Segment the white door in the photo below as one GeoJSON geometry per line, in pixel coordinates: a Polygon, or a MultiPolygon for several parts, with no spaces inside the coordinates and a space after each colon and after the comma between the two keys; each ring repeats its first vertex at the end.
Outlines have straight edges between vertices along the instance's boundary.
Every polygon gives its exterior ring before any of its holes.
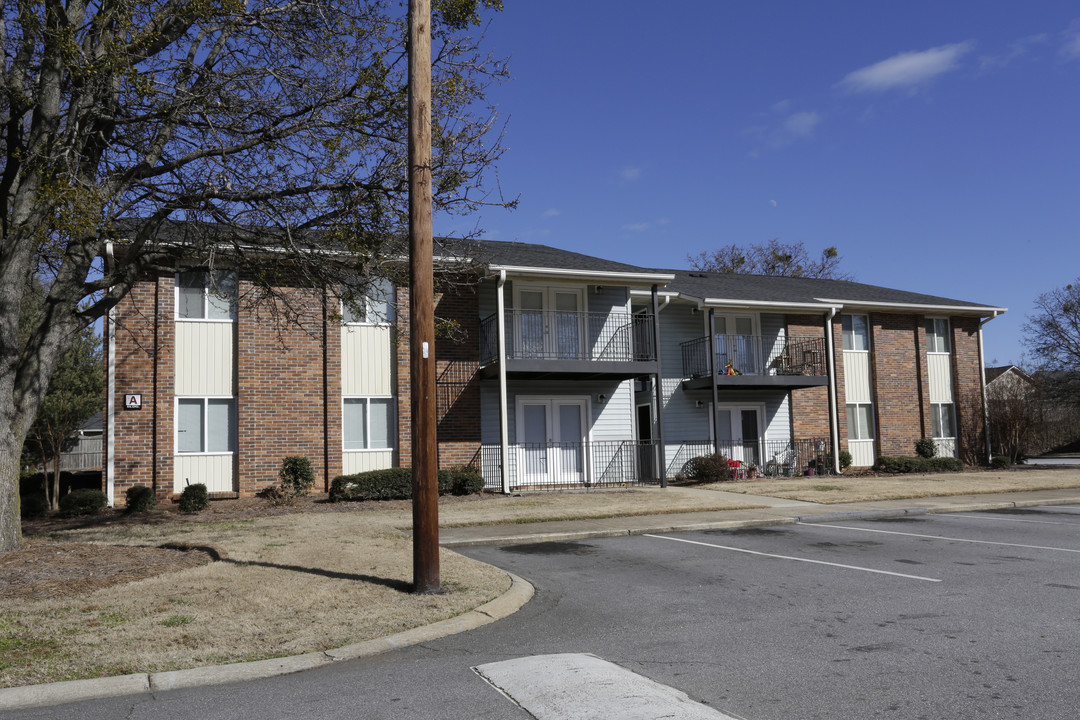
{"type": "Polygon", "coordinates": [[[730,459],[746,464],[761,465],[762,441],[764,437],[762,422],[763,412],[760,406],[722,406],[716,414],[715,429],[721,452],[728,455],[730,459]]]}
{"type": "Polygon", "coordinates": [[[518,357],[528,358],[583,359],[584,335],[584,294],[581,288],[525,287],[515,288],[516,301],[515,344],[519,351],[518,357]]]}
{"type": "Polygon", "coordinates": [[[518,461],[521,480],[525,483],[566,484],[579,484],[586,481],[585,439],[587,400],[583,398],[519,398],[517,412],[518,461]]]}

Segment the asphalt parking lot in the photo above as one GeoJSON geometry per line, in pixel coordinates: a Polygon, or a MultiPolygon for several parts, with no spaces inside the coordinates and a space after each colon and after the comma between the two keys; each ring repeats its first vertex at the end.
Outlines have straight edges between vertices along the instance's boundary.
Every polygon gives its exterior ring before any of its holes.
{"type": "MultiPolygon", "coordinates": [[[[525,577],[536,585],[536,598],[513,616],[477,630],[367,659],[285,677],[16,713],[16,718],[287,718],[476,718],[593,717],[585,715],[544,715],[491,686],[474,668],[540,655],[589,654],[670,688],[727,716],[752,720],[903,718],[1009,718],[1072,719],[1080,715],[1080,648],[1080,505],[856,520],[497,547],[473,547],[462,551],[525,577]]],[[[607,705],[595,717],[627,717],[618,706],[607,705]]],[[[527,666],[538,684],[550,675],[534,663],[527,666]]]]}

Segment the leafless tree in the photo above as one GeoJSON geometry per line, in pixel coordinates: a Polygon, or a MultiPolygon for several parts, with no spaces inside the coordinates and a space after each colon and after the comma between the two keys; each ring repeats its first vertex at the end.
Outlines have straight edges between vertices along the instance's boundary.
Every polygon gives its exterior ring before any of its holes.
{"type": "MultiPolygon", "coordinates": [[[[407,81],[405,9],[379,0],[11,0],[3,4],[0,142],[5,148],[0,177],[0,553],[21,544],[17,484],[19,451],[60,357],[75,337],[116,305],[142,276],[175,268],[178,261],[212,264],[223,256],[248,271],[259,289],[250,300],[275,304],[275,273],[286,271],[310,287],[362,292],[367,279],[392,263],[398,250],[385,242],[400,235],[407,213],[407,81]],[[17,326],[27,278],[33,275],[45,290],[45,310],[20,344],[17,326]]],[[[473,32],[483,11],[501,6],[501,0],[436,0],[433,27],[433,170],[436,212],[468,214],[484,203],[504,203],[484,179],[501,152],[500,132],[484,94],[490,82],[505,75],[505,64],[484,52],[473,32]]]]}
{"type": "Polygon", "coordinates": [[[782,243],[777,239],[772,239],[763,244],[752,244],[746,248],[733,244],[687,257],[691,265],[698,270],[729,273],[852,280],[853,276],[839,271],[841,257],[835,246],[825,248],[817,259],[811,258],[803,243],[782,243]]]}

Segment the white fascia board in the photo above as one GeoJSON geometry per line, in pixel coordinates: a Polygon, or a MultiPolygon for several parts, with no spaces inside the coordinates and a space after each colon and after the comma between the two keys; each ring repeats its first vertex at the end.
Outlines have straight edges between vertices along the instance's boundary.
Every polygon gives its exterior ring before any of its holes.
{"type": "Polygon", "coordinates": [[[598,284],[643,285],[665,285],[674,280],[674,274],[640,273],[632,273],[553,268],[547,268],[490,264],[489,271],[496,272],[505,271],[508,276],[529,277],[564,278],[580,280],[594,280],[598,284]]]}
{"type": "MultiPolygon", "coordinates": [[[[630,294],[632,298],[651,298],[651,290],[647,289],[631,289],[630,294]]],[[[679,298],[681,294],[676,291],[659,289],[658,289],[657,293],[659,297],[679,298]]]]}
{"type": "Polygon", "coordinates": [[[1006,312],[1008,308],[988,306],[962,306],[910,303],[904,303],[869,301],[838,300],[817,298],[820,302],[847,309],[879,309],[916,310],[964,315],[987,316],[995,317],[1006,312]]]}
{"type": "Polygon", "coordinates": [[[809,303],[774,301],[759,301],[735,299],[705,298],[698,301],[703,308],[742,308],[755,309],[760,308],[782,310],[817,310],[823,312],[843,305],[838,305],[839,301],[824,301],[820,303],[809,303]]]}

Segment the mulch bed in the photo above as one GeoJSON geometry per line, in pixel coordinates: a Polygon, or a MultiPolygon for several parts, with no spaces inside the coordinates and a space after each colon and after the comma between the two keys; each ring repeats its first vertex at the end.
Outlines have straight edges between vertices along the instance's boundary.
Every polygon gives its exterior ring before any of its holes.
{"type": "Polygon", "coordinates": [[[22,548],[0,555],[0,599],[39,600],[87,593],[106,587],[205,564],[213,560],[212,553],[202,549],[191,550],[44,541],[27,541],[22,548]]]}

